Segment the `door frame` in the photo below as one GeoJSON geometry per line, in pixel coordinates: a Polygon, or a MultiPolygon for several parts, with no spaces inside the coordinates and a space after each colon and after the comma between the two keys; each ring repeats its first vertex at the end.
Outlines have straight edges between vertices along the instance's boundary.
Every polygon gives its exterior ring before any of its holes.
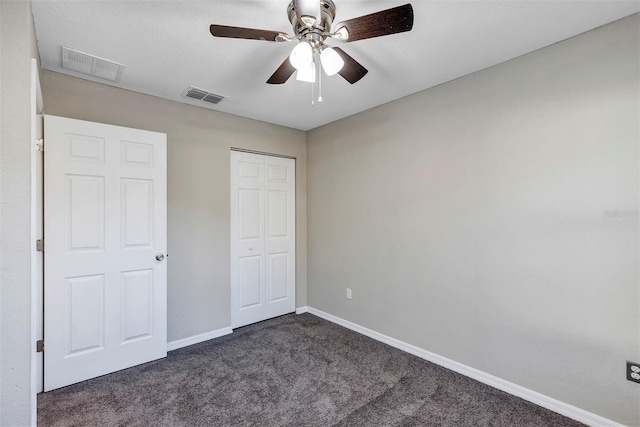
{"type": "MultiPolygon", "coordinates": [[[[294,156],[254,150],[231,146],[230,148],[229,155],[231,158],[231,152],[240,152],[280,158],[290,159],[294,160],[294,194],[295,198],[294,211],[294,230],[295,234],[294,245],[294,253],[295,257],[294,268],[294,278],[295,282],[293,300],[294,298],[294,312],[298,314],[297,301],[296,302],[298,282],[297,277],[298,255],[298,234],[297,223],[298,225],[297,217],[298,199],[297,195],[298,183],[297,175],[298,159],[294,156]]],[[[229,322],[232,332],[234,328],[233,321],[233,308],[232,299],[233,290],[232,288],[233,284],[231,279],[229,283],[230,287],[229,301],[230,313],[229,322]]],[[[230,250],[230,257],[231,263],[233,262],[232,255],[230,250]]],[[[231,239],[229,242],[229,250],[231,247],[231,239]]],[[[231,186],[229,183],[229,190],[231,193],[231,186]]],[[[230,235],[231,233],[231,226],[230,228],[230,235]]],[[[232,268],[230,264],[229,268],[232,268]]]]}
{"type": "Polygon", "coordinates": [[[31,368],[30,393],[31,421],[32,425],[36,425],[37,419],[37,394],[43,390],[43,357],[36,352],[36,341],[43,338],[43,328],[44,322],[43,307],[44,290],[43,286],[44,270],[43,256],[39,255],[36,246],[36,240],[42,237],[44,216],[40,215],[39,219],[35,208],[38,204],[38,200],[43,201],[43,185],[38,186],[37,179],[38,175],[43,176],[43,156],[43,152],[36,150],[36,141],[39,137],[38,132],[37,120],[43,120],[44,105],[39,76],[39,68],[37,59],[31,58],[31,87],[30,91],[31,103],[31,121],[30,138],[28,142],[30,146],[30,168],[31,188],[30,245],[31,293],[30,356],[29,354],[31,368]]]}
{"type": "MultiPolygon", "coordinates": [[[[288,155],[278,154],[253,150],[246,149],[234,147],[230,147],[230,151],[242,152],[247,153],[267,156],[274,157],[289,159],[293,159],[297,164],[297,157],[288,155]]],[[[296,182],[297,184],[297,179],[296,182]]]]}

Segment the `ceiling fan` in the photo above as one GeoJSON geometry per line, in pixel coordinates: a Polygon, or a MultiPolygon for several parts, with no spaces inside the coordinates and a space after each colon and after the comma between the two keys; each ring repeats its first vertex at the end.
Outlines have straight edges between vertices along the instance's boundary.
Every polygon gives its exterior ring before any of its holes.
{"type": "Polygon", "coordinates": [[[409,31],[413,28],[413,10],[411,3],[344,21],[335,25],[335,30],[331,33],[331,26],[335,17],[336,7],[332,0],[292,0],[287,10],[289,20],[293,27],[293,36],[280,31],[276,31],[211,24],[210,29],[211,34],[216,37],[262,40],[273,42],[287,42],[295,40],[299,41],[290,55],[266,82],[270,84],[283,84],[297,71],[297,79],[309,82],[315,82],[316,70],[314,57],[319,56],[322,67],[328,76],[339,74],[353,85],[367,74],[367,69],[338,47],[330,47],[324,43],[328,39],[349,42],[409,31]]]}

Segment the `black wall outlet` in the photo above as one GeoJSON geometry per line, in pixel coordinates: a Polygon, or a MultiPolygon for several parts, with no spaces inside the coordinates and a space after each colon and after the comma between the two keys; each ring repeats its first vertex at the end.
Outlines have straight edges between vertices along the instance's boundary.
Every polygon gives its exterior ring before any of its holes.
{"type": "Polygon", "coordinates": [[[637,382],[635,383],[640,383],[640,363],[638,363],[627,361],[627,379],[630,381],[637,382]]]}

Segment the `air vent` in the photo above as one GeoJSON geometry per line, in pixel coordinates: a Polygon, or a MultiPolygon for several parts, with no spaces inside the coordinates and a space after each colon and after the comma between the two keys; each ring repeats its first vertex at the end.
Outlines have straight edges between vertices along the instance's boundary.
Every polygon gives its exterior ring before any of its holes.
{"type": "Polygon", "coordinates": [[[125,67],[121,64],[81,52],[62,46],[62,68],[69,70],[114,82],[119,81],[125,67]]]}
{"type": "Polygon", "coordinates": [[[224,96],[219,95],[211,93],[210,93],[202,99],[202,101],[211,103],[216,104],[217,104],[223,100],[224,98],[224,96]]]}
{"type": "Polygon", "coordinates": [[[183,93],[183,96],[214,104],[217,104],[227,97],[217,94],[191,86],[183,93]]]}

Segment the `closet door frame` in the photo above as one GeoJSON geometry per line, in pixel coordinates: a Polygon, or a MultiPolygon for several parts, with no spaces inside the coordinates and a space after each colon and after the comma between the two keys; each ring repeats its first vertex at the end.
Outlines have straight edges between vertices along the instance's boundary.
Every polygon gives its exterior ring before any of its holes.
{"type": "Polygon", "coordinates": [[[295,158],[233,149],[230,154],[231,164],[231,264],[230,268],[231,302],[231,327],[236,328],[285,314],[295,312],[295,266],[296,258],[295,245],[295,158]]]}

